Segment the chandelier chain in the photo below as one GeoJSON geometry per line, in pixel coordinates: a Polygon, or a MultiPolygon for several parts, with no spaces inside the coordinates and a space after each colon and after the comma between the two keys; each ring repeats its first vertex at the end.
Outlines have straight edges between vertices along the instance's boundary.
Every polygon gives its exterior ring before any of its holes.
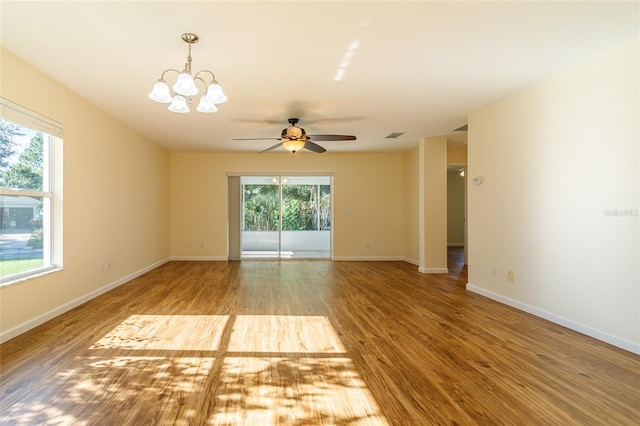
{"type": "Polygon", "coordinates": [[[191,53],[191,43],[188,43],[188,52],[187,61],[185,65],[185,71],[190,74],[191,74],[191,64],[192,60],[191,53]]]}

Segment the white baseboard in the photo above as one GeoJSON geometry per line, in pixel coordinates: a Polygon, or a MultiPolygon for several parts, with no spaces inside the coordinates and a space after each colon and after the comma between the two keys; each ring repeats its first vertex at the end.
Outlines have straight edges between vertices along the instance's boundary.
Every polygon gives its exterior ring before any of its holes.
{"type": "Polygon", "coordinates": [[[403,261],[410,264],[417,266],[419,266],[419,261],[417,261],[417,260],[404,257],[403,256],[402,261],[403,261]]]}
{"type": "Polygon", "coordinates": [[[127,282],[168,262],[169,258],[155,263],[133,273],[119,279],[109,284],[51,310],[47,312],[20,324],[10,329],[0,333],[0,343],[3,343],[60,315],[109,291],[127,282]]]}
{"type": "MultiPolygon", "coordinates": [[[[369,257],[363,257],[335,256],[330,260],[337,261],[403,261],[417,266],[420,264],[416,261],[408,258],[395,256],[369,257]]],[[[175,261],[229,261],[228,257],[224,256],[173,256],[168,260],[175,261]]],[[[266,258],[263,260],[279,260],[276,258],[266,258]]],[[[247,260],[262,260],[259,258],[253,258],[247,260]]],[[[314,258],[306,258],[306,260],[311,259],[316,259],[314,258]]],[[[320,259],[324,261],[329,259],[320,259]]]]}
{"type": "Polygon", "coordinates": [[[341,256],[334,256],[333,259],[335,261],[405,261],[404,257],[394,256],[381,256],[375,257],[363,256],[359,257],[341,256]]]}
{"type": "Polygon", "coordinates": [[[229,257],[225,256],[171,256],[170,259],[172,261],[227,261],[229,257]]]}
{"type": "Polygon", "coordinates": [[[466,289],[504,304],[542,318],[570,329],[602,341],[623,349],[640,355],[640,344],[632,342],[627,340],[596,329],[535,307],[476,286],[467,282],[466,289]]]}
{"type": "Polygon", "coordinates": [[[427,274],[446,274],[449,272],[448,268],[431,268],[419,267],[418,270],[419,272],[427,274]]]}

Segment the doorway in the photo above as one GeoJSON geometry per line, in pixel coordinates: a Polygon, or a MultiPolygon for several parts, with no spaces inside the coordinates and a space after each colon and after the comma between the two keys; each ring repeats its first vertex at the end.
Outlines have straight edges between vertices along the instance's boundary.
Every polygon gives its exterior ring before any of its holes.
{"type": "Polygon", "coordinates": [[[241,199],[240,219],[241,233],[241,259],[324,258],[331,258],[331,225],[332,221],[331,194],[331,176],[241,176],[240,181],[241,199]]]}
{"type": "Polygon", "coordinates": [[[456,252],[462,256],[463,264],[466,264],[467,255],[466,250],[467,233],[466,210],[466,166],[462,165],[461,166],[449,165],[447,169],[447,245],[449,249],[454,248],[459,248],[456,252]]]}

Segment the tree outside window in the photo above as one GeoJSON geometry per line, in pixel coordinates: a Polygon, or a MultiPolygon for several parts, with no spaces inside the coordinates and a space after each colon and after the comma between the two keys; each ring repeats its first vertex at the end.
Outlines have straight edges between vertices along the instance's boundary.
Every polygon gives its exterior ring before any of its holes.
{"type": "MultiPolygon", "coordinates": [[[[310,185],[282,184],[282,231],[330,230],[330,185],[310,185]]],[[[276,231],[278,227],[278,185],[244,184],[243,188],[244,196],[244,210],[243,231],[276,231]]]]}

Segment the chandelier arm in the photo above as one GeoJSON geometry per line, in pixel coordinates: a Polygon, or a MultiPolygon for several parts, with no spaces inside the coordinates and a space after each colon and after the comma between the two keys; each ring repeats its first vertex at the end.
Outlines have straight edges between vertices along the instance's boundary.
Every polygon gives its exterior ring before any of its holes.
{"type": "MultiPolygon", "coordinates": [[[[212,83],[217,83],[217,81],[213,72],[205,69],[206,70],[197,71],[199,72],[195,74],[194,79],[200,75],[200,74],[205,72],[210,74],[211,75],[213,80],[212,83]]],[[[204,81],[203,79],[202,81],[204,81]]]]}
{"type": "Polygon", "coordinates": [[[197,80],[201,81],[204,85],[205,89],[205,95],[207,90],[208,85],[205,80],[198,76],[199,72],[194,78],[194,83],[197,80]]]}
{"type": "Polygon", "coordinates": [[[163,71],[161,75],[161,80],[164,80],[165,73],[169,72],[170,71],[177,72],[175,73],[181,74],[181,71],[174,69],[168,69],[164,71],[163,71]]]}

